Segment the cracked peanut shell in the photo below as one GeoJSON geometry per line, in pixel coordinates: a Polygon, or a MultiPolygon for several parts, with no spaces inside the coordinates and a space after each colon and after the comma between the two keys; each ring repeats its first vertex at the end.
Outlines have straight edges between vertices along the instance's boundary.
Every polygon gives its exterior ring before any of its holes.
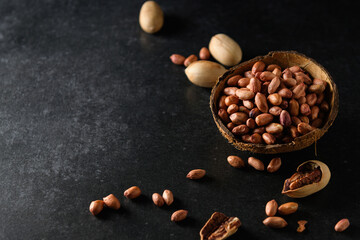
{"type": "Polygon", "coordinates": [[[331,176],[331,172],[326,164],[320,161],[316,160],[309,160],[299,165],[296,173],[289,178],[285,180],[283,187],[282,193],[290,197],[295,198],[300,198],[308,196],[321,190],[327,185],[329,181],[331,176]]]}
{"type": "Polygon", "coordinates": [[[235,233],[241,225],[241,221],[236,217],[228,217],[224,214],[219,212],[215,212],[206,223],[200,231],[200,239],[203,240],[222,240],[227,238],[235,233]]]}

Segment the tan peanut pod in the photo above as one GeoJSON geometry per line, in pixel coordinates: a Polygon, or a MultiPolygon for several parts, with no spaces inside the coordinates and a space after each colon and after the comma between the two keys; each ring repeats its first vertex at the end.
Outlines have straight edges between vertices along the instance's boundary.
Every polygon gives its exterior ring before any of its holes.
{"type": "Polygon", "coordinates": [[[326,132],[335,120],[338,112],[339,99],[337,87],[333,81],[331,76],[326,69],[314,60],[302,54],[292,51],[274,51],[264,56],[260,56],[239,64],[233,67],[220,76],[217,82],[214,86],[210,98],[210,106],[214,120],[219,130],[224,137],[238,149],[244,151],[250,151],[255,153],[274,154],[299,150],[307,147],[314,143],[315,140],[319,140],[326,132]],[[226,81],[231,77],[235,75],[241,75],[245,77],[254,77],[254,75],[250,72],[255,62],[261,61],[268,65],[275,64],[279,66],[283,69],[289,68],[293,66],[299,66],[305,70],[313,79],[318,78],[326,82],[326,90],[322,93],[329,104],[329,110],[326,117],[323,120],[322,127],[302,136],[297,137],[288,143],[263,144],[255,144],[244,142],[242,141],[240,136],[235,136],[226,126],[217,115],[219,109],[217,104],[226,86],[226,81]]]}
{"type": "Polygon", "coordinates": [[[331,175],[331,173],[327,165],[324,163],[320,161],[314,160],[309,160],[299,165],[297,169],[297,172],[301,172],[306,170],[309,169],[315,169],[319,168],[321,172],[321,177],[319,181],[317,182],[311,183],[295,189],[291,190],[289,188],[289,184],[291,180],[291,178],[285,180],[283,188],[282,193],[290,197],[295,198],[300,198],[308,196],[323,189],[328,183],[330,179],[331,175]]]}

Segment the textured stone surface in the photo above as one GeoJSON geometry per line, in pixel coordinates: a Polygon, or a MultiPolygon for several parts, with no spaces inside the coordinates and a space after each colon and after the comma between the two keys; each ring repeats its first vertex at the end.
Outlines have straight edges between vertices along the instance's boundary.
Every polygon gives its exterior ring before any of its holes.
{"type": "MultiPolygon", "coordinates": [[[[142,32],[138,24],[138,12],[143,1],[96,1],[92,0],[58,1],[50,0],[28,1],[0,1],[0,231],[1,239],[196,239],[202,226],[214,211],[220,211],[230,216],[238,216],[243,225],[233,238],[260,239],[301,239],[305,236],[310,239],[354,239],[359,237],[359,177],[360,165],[357,158],[360,154],[356,139],[360,134],[359,127],[353,127],[360,117],[358,95],[360,88],[356,73],[360,67],[360,52],[355,34],[359,28],[358,7],[345,1],[324,5],[311,1],[290,1],[286,3],[262,1],[193,1],[159,1],[166,15],[164,28],[158,34],[150,35],[142,32]],[[307,198],[298,200],[299,212],[285,218],[290,226],[280,231],[274,231],[262,225],[265,203],[274,198],[281,204],[291,199],[281,195],[283,180],[290,176],[301,162],[314,158],[314,145],[300,152],[281,154],[283,164],[279,172],[272,174],[256,172],[250,169],[233,169],[226,161],[227,155],[238,155],[246,159],[250,154],[237,151],[224,140],[213,122],[208,105],[210,90],[194,86],[186,79],[183,67],[173,65],[168,58],[173,53],[188,55],[196,53],[207,44],[211,36],[220,32],[228,34],[241,44],[246,60],[273,50],[295,50],[315,59],[330,71],[338,85],[340,94],[340,107],[339,116],[330,130],[318,143],[318,158],[327,163],[332,172],[332,179],[324,190],[307,198]],[[119,197],[123,208],[117,212],[106,210],[96,218],[88,212],[89,203],[110,193],[119,197]],[[173,205],[159,209],[151,201],[151,193],[171,189],[176,197],[173,205]],[[143,191],[143,198],[131,201],[121,195],[131,185],[138,185],[143,191]],[[185,178],[188,171],[195,168],[207,169],[207,177],[200,181],[190,181],[185,178]],[[171,212],[182,208],[189,210],[188,220],[177,224],[170,222],[171,212]],[[333,228],[337,221],[345,216],[353,224],[342,234],[335,233],[333,228]],[[307,230],[301,235],[295,232],[299,218],[308,220],[307,230]]],[[[254,155],[267,163],[274,156],[254,155]]]]}

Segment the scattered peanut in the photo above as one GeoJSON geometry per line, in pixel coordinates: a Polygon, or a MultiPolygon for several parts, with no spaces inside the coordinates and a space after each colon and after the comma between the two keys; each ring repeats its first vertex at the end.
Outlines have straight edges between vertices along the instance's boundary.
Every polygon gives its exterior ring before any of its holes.
{"type": "Polygon", "coordinates": [[[139,197],[141,195],[141,191],[139,187],[135,186],[132,186],[134,187],[131,187],[124,192],[124,196],[129,199],[133,199],[139,197]]]}
{"type": "Polygon", "coordinates": [[[198,60],[198,57],[195,55],[193,54],[189,56],[184,60],[184,66],[187,67],[192,63],[198,60]]]}
{"type": "Polygon", "coordinates": [[[209,50],[205,47],[201,48],[201,49],[199,53],[199,58],[203,60],[208,60],[210,58],[210,54],[209,50]]]}
{"type": "Polygon", "coordinates": [[[92,201],[90,205],[89,210],[94,216],[98,214],[103,210],[104,202],[101,200],[94,200],[96,201],[92,201]]]}
{"type": "Polygon", "coordinates": [[[227,160],[229,164],[233,167],[237,168],[241,168],[245,166],[245,165],[244,161],[239,157],[237,156],[228,156],[227,160]]]}
{"type": "Polygon", "coordinates": [[[120,209],[120,201],[112,194],[109,195],[103,198],[103,200],[104,204],[108,207],[116,210],[120,209]]]}
{"type": "Polygon", "coordinates": [[[185,60],[185,57],[179,54],[173,54],[170,56],[170,60],[173,61],[171,62],[177,65],[183,65],[185,60]]]}
{"type": "Polygon", "coordinates": [[[174,199],[174,197],[172,191],[165,189],[162,195],[162,196],[166,204],[169,206],[173,203],[174,199]]]}
{"type": "Polygon", "coordinates": [[[262,161],[258,159],[253,157],[249,157],[248,160],[248,164],[254,168],[259,171],[263,171],[264,169],[264,165],[262,161]]]}
{"type": "Polygon", "coordinates": [[[341,219],[335,226],[334,228],[336,232],[342,232],[346,230],[350,225],[350,224],[349,220],[345,218],[346,219],[341,219]]]}
{"type": "Polygon", "coordinates": [[[264,225],[272,228],[283,228],[287,226],[288,225],[286,221],[283,218],[279,217],[269,217],[267,218],[263,221],[263,223],[264,225]]]}
{"type": "Polygon", "coordinates": [[[284,215],[288,215],[293,213],[297,211],[298,207],[298,204],[295,202],[290,202],[283,204],[279,206],[278,211],[279,214],[284,215]]]}
{"type": "Polygon", "coordinates": [[[178,210],[174,212],[171,216],[171,221],[176,222],[182,221],[183,220],[187,217],[188,211],[186,210],[178,210]]]}
{"type": "Polygon", "coordinates": [[[276,212],[277,212],[278,206],[277,202],[274,199],[270,201],[266,204],[265,211],[266,215],[270,217],[275,216],[276,212]]]}
{"type": "Polygon", "coordinates": [[[200,179],[204,177],[206,173],[206,171],[202,169],[196,169],[192,170],[188,173],[186,177],[189,179],[196,180],[196,179],[200,179]]]}
{"type": "Polygon", "coordinates": [[[158,193],[154,193],[152,196],[153,203],[157,206],[160,207],[162,207],[164,204],[165,203],[163,197],[158,193]]]}
{"type": "Polygon", "coordinates": [[[276,172],[278,169],[279,171],[279,169],[281,165],[281,158],[273,158],[270,162],[268,166],[267,167],[267,171],[271,173],[276,172]]]}

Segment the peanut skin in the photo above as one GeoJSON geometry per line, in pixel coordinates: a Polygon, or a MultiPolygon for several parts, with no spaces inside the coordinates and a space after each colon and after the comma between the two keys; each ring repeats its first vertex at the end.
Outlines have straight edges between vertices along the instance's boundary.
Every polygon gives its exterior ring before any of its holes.
{"type": "Polygon", "coordinates": [[[262,161],[258,159],[253,157],[249,157],[248,160],[248,164],[254,168],[255,169],[259,171],[263,171],[264,169],[264,165],[262,161]]]}
{"type": "Polygon", "coordinates": [[[89,210],[94,216],[98,214],[103,210],[104,202],[101,200],[94,200],[96,201],[92,201],[89,207],[89,210]]]}
{"type": "Polygon", "coordinates": [[[277,203],[274,199],[270,201],[266,204],[265,211],[266,215],[270,217],[275,216],[275,215],[277,211],[278,205],[277,203]]]}
{"type": "Polygon", "coordinates": [[[342,232],[346,230],[350,225],[350,224],[349,220],[345,218],[346,219],[342,219],[335,225],[334,230],[337,232],[342,232]]]}
{"type": "Polygon", "coordinates": [[[139,197],[141,195],[141,191],[139,187],[135,186],[132,186],[134,187],[131,187],[124,192],[124,196],[129,199],[133,199],[139,197]]]}
{"type": "Polygon", "coordinates": [[[173,54],[170,56],[170,60],[173,61],[171,62],[177,65],[183,65],[185,60],[185,57],[179,54],[173,54]]]}
{"type": "Polygon", "coordinates": [[[209,50],[205,47],[201,48],[201,49],[199,53],[199,58],[203,60],[206,60],[210,58],[210,54],[209,50]]]}
{"type": "Polygon", "coordinates": [[[243,159],[237,156],[228,156],[227,160],[230,165],[235,168],[241,168],[245,167],[245,164],[243,160],[241,160],[243,159]]]}
{"type": "Polygon", "coordinates": [[[269,217],[267,218],[263,221],[263,223],[264,225],[272,228],[283,228],[287,226],[288,225],[286,221],[283,218],[279,217],[269,217]]]}
{"type": "Polygon", "coordinates": [[[257,72],[261,72],[264,71],[265,67],[265,63],[261,61],[259,61],[255,63],[252,68],[251,73],[255,75],[257,72]]]}
{"type": "Polygon", "coordinates": [[[281,163],[281,158],[277,157],[279,158],[274,158],[272,159],[267,167],[267,171],[271,173],[278,171],[280,167],[282,162],[281,163]]]}

